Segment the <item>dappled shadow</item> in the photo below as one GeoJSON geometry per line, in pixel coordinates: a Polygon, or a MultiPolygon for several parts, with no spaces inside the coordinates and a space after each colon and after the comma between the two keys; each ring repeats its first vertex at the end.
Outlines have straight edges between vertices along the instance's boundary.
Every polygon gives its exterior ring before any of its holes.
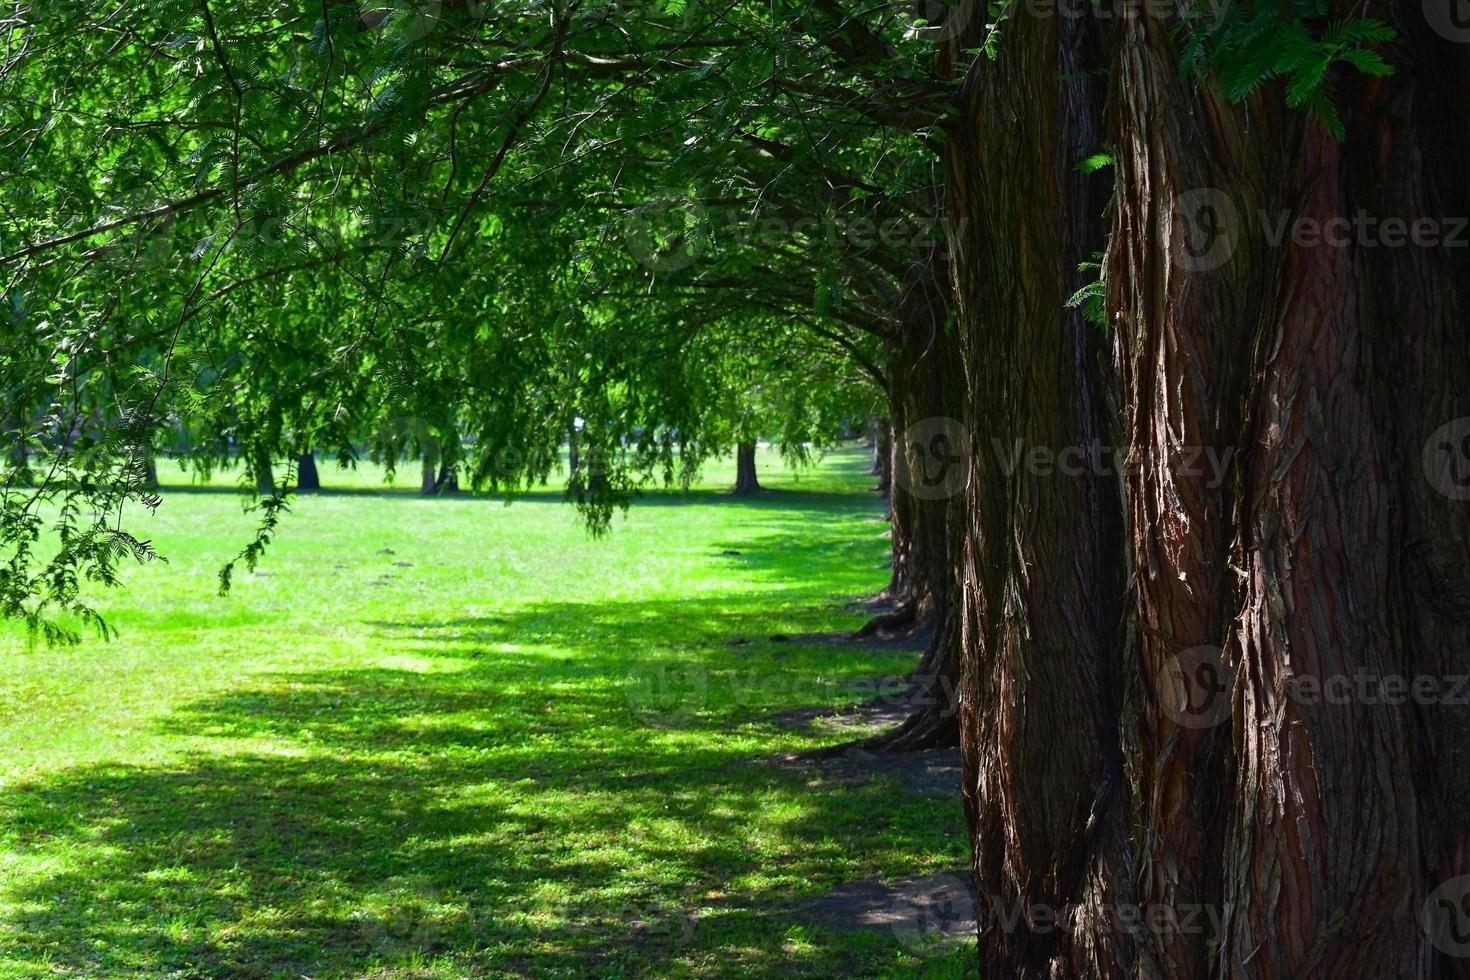
{"type": "MultiPolygon", "coordinates": [[[[775,721],[781,713],[812,706],[825,715],[871,696],[876,676],[902,677],[918,662],[918,650],[850,649],[824,638],[865,621],[863,611],[835,612],[869,581],[887,549],[879,539],[852,541],[852,520],[876,509],[872,498],[812,488],[734,499],[719,491],[645,496],[635,507],[705,502],[751,517],[725,521],[704,553],[681,552],[690,588],[613,602],[529,601],[489,615],[397,617],[364,604],[347,628],[371,651],[352,663],[281,658],[302,668],[256,671],[227,690],[205,693],[143,723],[190,754],[157,764],[77,766],[0,789],[5,935],[21,941],[0,951],[0,974],[160,977],[554,976],[909,975],[933,965],[887,920],[866,942],[854,942],[836,921],[800,912],[847,881],[948,869],[968,859],[957,795],[925,789],[894,768],[779,763],[830,740],[820,730],[792,731],[775,721]]],[[[410,580],[433,573],[383,551],[384,572],[410,580]]],[[[448,499],[471,509],[493,500],[463,496],[448,499]]],[[[521,499],[561,502],[559,491],[521,499]]],[[[292,642],[284,630],[262,642],[292,642]]],[[[932,782],[950,777],[938,762],[932,782]]]]}
{"type": "MultiPolygon", "coordinates": [[[[914,794],[895,773],[860,779],[768,764],[769,747],[808,744],[770,722],[772,709],[806,703],[844,704],[872,672],[871,655],[837,667],[829,645],[729,640],[770,633],[773,596],[754,592],[737,597],[600,604],[541,603],[491,617],[375,624],[383,649],[440,667],[425,671],[382,667],[259,675],[248,688],[202,698],[157,720],[162,732],[263,747],[161,767],[96,766],[9,788],[0,798],[6,848],[19,862],[58,860],[58,869],[9,889],[12,930],[57,969],[116,977],[171,970],[188,977],[355,976],[450,958],[459,970],[561,976],[660,974],[659,964],[678,958],[688,973],[864,974],[913,960],[900,935],[883,934],[860,962],[824,926],[802,926],[796,909],[842,883],[855,854],[927,853],[953,861],[964,853],[954,797],[914,794]],[[749,838],[755,823],[780,846],[762,852],[749,838]],[[795,945],[780,938],[797,926],[807,930],[795,945]]],[[[793,631],[820,619],[803,601],[777,615],[793,631]]],[[[895,674],[910,667],[911,653],[894,657],[895,674]]]]}

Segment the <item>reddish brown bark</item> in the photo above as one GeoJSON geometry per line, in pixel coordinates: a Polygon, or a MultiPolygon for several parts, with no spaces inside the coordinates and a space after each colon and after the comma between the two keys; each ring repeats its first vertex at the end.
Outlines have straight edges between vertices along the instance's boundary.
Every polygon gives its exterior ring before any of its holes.
{"type": "Polygon", "coordinates": [[[1227,912],[1217,951],[1201,935],[1151,935],[1152,951],[1169,977],[1464,977],[1466,962],[1437,953],[1419,919],[1428,892],[1464,868],[1464,821],[1447,815],[1466,796],[1464,708],[1295,697],[1330,677],[1444,677],[1466,671],[1470,554],[1465,506],[1436,495],[1422,473],[1420,448],[1439,424],[1466,414],[1465,258],[1443,248],[1370,248],[1357,232],[1341,247],[1311,238],[1271,243],[1270,227],[1320,228],[1359,211],[1408,219],[1464,214],[1464,122],[1444,115],[1452,93],[1465,91],[1466,55],[1425,38],[1417,3],[1367,10],[1398,25],[1410,41],[1392,46],[1393,78],[1371,84],[1343,79],[1349,135],[1340,146],[1269,89],[1246,106],[1227,106],[1179,79],[1174,36],[1148,20],[1126,25],[1117,50],[1115,130],[1119,146],[1120,196],[1107,271],[1123,357],[1129,472],[1126,495],[1138,570],[1138,659],[1144,699],[1138,790],[1148,849],[1139,855],[1142,900],[1172,906],[1199,901],[1227,912]],[[1219,646],[1234,716],[1216,729],[1180,726],[1157,698],[1180,649],[1219,646]],[[1200,257],[1198,204],[1203,193],[1234,224],[1222,251],[1200,257]],[[1185,465],[1201,446],[1235,457],[1228,484],[1210,487],[1185,465]]]}
{"type": "MultiPolygon", "coordinates": [[[[1443,424],[1470,414],[1465,251],[1272,236],[1272,227],[1323,227],[1362,211],[1409,221],[1466,214],[1467,135],[1448,109],[1467,87],[1467,52],[1427,39],[1415,4],[1376,9],[1410,39],[1390,49],[1397,74],[1384,81],[1338,80],[1350,131],[1340,146],[1269,88],[1246,105],[1230,106],[1178,76],[1178,34],[1160,21],[1140,17],[1115,27],[1109,133],[1118,150],[1118,188],[1106,270],[1119,376],[1127,538],[1120,537],[1109,473],[1060,480],[987,455],[987,444],[1065,448],[1105,437],[1112,381],[1093,372],[1098,336],[1059,311],[1071,263],[1086,257],[1092,199],[1070,165],[1101,139],[1092,122],[1085,23],[1015,19],[998,58],[968,78],[950,157],[955,214],[969,220],[956,266],[963,359],[979,477],[968,494],[958,570],[965,589],[961,651],[962,741],[981,910],[980,956],[985,975],[1015,977],[1465,977],[1470,959],[1437,948],[1421,917],[1438,885],[1465,872],[1470,711],[1444,701],[1470,663],[1470,507],[1426,474],[1423,449],[1443,424]],[[1432,679],[1433,700],[1309,696],[1335,679],[1432,679]],[[1184,711],[1177,698],[1204,675],[1222,683],[1216,711],[1184,711]],[[1143,908],[1149,926],[1129,930],[1122,909],[1143,908]],[[1131,565],[1134,598],[1122,602],[1121,573],[1131,565]]],[[[1470,930],[1462,902],[1450,925],[1470,930]]]]}
{"type": "Polygon", "coordinates": [[[1116,481],[1097,471],[1063,476],[1002,458],[1013,447],[1058,451],[1106,440],[1098,332],[1063,304],[1078,284],[1076,267],[1102,246],[1103,183],[1077,173],[1076,163],[1102,145],[1098,52],[1087,20],[1017,15],[1007,22],[996,59],[978,61],[965,80],[949,153],[959,327],[952,356],[965,370],[964,420],[970,431],[975,472],[965,491],[958,570],[963,592],[960,651],[962,751],[979,902],[981,976],[1018,979],[1126,975],[1133,969],[1133,950],[1111,910],[1130,900],[1127,797],[1119,743],[1120,679],[1119,632],[1124,597],[1121,528],[1116,481]]]}

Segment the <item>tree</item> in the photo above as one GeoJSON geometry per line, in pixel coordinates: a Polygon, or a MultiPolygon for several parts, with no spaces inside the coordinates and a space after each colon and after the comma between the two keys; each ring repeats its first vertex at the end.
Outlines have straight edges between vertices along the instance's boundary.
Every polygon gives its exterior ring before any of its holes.
{"type": "MultiPolygon", "coordinates": [[[[52,609],[85,611],[79,584],[152,550],[111,523],[78,517],[155,501],[142,481],[156,429],[172,414],[195,420],[204,459],[239,451],[262,484],[275,461],[410,417],[382,442],[389,459],[472,444],[461,469],[476,487],[514,491],[547,480],[576,432],[568,492],[598,532],[641,486],[688,481],[703,461],[766,430],[795,446],[798,415],[736,433],[727,401],[752,392],[741,366],[795,343],[805,364],[844,359],[833,397],[866,384],[882,392],[893,431],[893,622],[934,622],[919,682],[956,685],[987,976],[1465,976],[1416,919],[1435,889],[1464,875],[1467,719],[1441,704],[1324,703],[1293,696],[1304,681],[1465,673],[1468,511],[1451,476],[1465,407],[1464,256],[1450,248],[1324,245],[1299,230],[1351,228],[1360,209],[1406,221],[1464,213],[1467,140],[1452,111],[1470,55],[1425,24],[1427,8],[1394,0],[1192,9],[1178,23],[1105,11],[944,8],[918,24],[897,8],[688,4],[641,19],[573,2],[514,8],[447,3],[437,17],[170,2],[147,9],[57,11],[42,45],[28,8],[0,82],[17,111],[7,169],[29,192],[8,198],[1,256],[12,320],[0,381],[39,485],[7,483],[0,513],[0,604],[40,629],[52,609]],[[843,209],[868,221],[948,221],[944,243],[858,242],[823,225],[843,209]],[[1221,912],[1218,933],[1129,930],[1122,910],[1142,905],[1179,924],[1193,907],[1221,912]],[[37,502],[62,502],[61,551],[37,554],[37,502]],[[1203,726],[1186,694],[1214,696],[1203,726]]],[[[954,721],[921,713],[879,744],[921,748],[955,736],[954,721]]],[[[259,553],[282,503],[264,498],[259,553]]]]}
{"type": "MultiPolygon", "coordinates": [[[[1344,705],[1300,695],[1304,685],[1342,677],[1446,677],[1465,670],[1468,610],[1456,583],[1470,581],[1470,509],[1436,488],[1420,451],[1446,421],[1466,415],[1465,254],[1424,241],[1388,248],[1360,221],[1363,211],[1382,220],[1464,213],[1467,146],[1442,97],[1470,78],[1470,56],[1428,29],[1419,6],[1388,3],[1338,11],[1327,25],[1252,6],[1231,16],[1198,53],[1135,27],[1121,32],[1113,57],[1123,81],[1111,121],[1118,148],[1119,191],[1106,269],[1109,306],[1119,334],[1123,420],[1131,445],[1153,449],[1124,478],[1126,509],[1138,574],[1136,658],[1144,687],[1159,687],[1189,649],[1207,644],[1229,694],[1229,726],[1197,732],[1158,712],[1145,713],[1142,739],[1151,750],[1138,787],[1152,846],[1138,851],[1144,902],[1207,901],[1232,910],[1219,941],[1226,977],[1288,974],[1465,977],[1467,961],[1450,957],[1421,917],[1438,884],[1463,872],[1464,824],[1445,809],[1466,798],[1470,719],[1438,700],[1354,698],[1344,705]],[[1231,46],[1263,22],[1292,70],[1286,103],[1253,58],[1237,56],[1231,46]],[[1181,459],[1187,446],[1230,461],[1227,482],[1203,480],[1181,459]],[[1290,220],[1296,230],[1277,243],[1258,215],[1290,220]],[[1339,225],[1355,230],[1339,244],[1300,231],[1339,225]],[[1191,67],[1218,73],[1219,83],[1192,84],[1191,67]],[[1161,117],[1146,106],[1172,99],[1176,110],[1161,117]],[[1190,549],[1165,548],[1187,526],[1190,549]]],[[[1204,976],[1203,948],[1186,937],[1166,937],[1150,952],[1204,976]]]]}
{"type": "Polygon", "coordinates": [[[297,471],[296,492],[312,492],[322,490],[314,452],[308,450],[299,457],[297,463],[297,471]]]}
{"type": "Polygon", "coordinates": [[[961,664],[963,757],[982,908],[981,969],[1003,976],[1464,976],[1463,963],[1438,952],[1420,917],[1435,886],[1463,870],[1452,858],[1464,836],[1442,818],[1467,747],[1463,718],[1435,707],[1302,700],[1299,684],[1338,676],[1437,675],[1456,666],[1464,617],[1453,600],[1405,592],[1398,568],[1417,567],[1416,580],[1462,581],[1467,552],[1382,545],[1381,541],[1463,541],[1466,512],[1424,486],[1417,450],[1442,414],[1464,410],[1447,375],[1463,363],[1467,346],[1439,317],[1463,303],[1451,253],[1408,250],[1378,259],[1364,252],[1270,242],[1263,226],[1220,223],[1226,200],[1239,211],[1326,222],[1369,200],[1393,213],[1431,214],[1456,204],[1447,175],[1464,157],[1435,116],[1431,79],[1463,79],[1465,56],[1424,38],[1414,10],[1377,8],[1420,45],[1391,46],[1392,78],[1362,86],[1331,60],[1347,49],[1351,66],[1380,76],[1378,56],[1357,43],[1388,39],[1382,25],[1326,26],[1264,10],[1231,11],[1218,32],[1172,31],[1146,17],[1124,22],[1107,39],[1087,20],[1010,18],[994,59],[978,66],[951,145],[953,193],[972,220],[956,254],[960,325],[954,354],[966,364],[972,449],[981,476],[967,492],[958,571],[965,601],[961,664]],[[1076,165],[1111,141],[1120,172],[1099,311],[1114,347],[1059,302],[1077,284],[1066,275],[1101,249],[1097,187],[1076,165]],[[1066,476],[1005,462],[1006,448],[1117,447],[1119,460],[1066,476]],[[1318,66],[1292,78],[1287,100],[1262,78],[1293,64],[1305,47],[1318,66]],[[1142,907],[1164,928],[1128,930],[1124,910],[1142,907]],[[1094,78],[1105,64],[1118,81],[1107,113],[1094,78]],[[1403,293],[1407,282],[1435,283],[1433,304],[1417,304],[1403,293]],[[1351,109],[1335,136],[1338,105],[1323,79],[1338,81],[1351,109]],[[1398,119],[1392,140],[1369,139],[1369,119],[1398,119]],[[1065,909],[1059,919],[1004,918],[1015,908],[1065,909]],[[1182,928],[1192,911],[1216,914],[1218,930],[1182,928]],[[1210,62],[1205,77],[1186,78],[1191,56],[1210,62]],[[1419,394],[1410,404],[1382,394],[1401,385],[1419,394]]]}

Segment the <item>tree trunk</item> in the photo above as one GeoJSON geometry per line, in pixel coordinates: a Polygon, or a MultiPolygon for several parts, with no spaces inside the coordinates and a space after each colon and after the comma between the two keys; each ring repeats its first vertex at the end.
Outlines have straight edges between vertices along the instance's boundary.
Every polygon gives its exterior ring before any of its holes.
{"type": "Polygon", "coordinates": [[[891,500],[893,473],[893,444],[891,423],[886,420],[874,422],[875,428],[873,439],[873,463],[871,472],[879,477],[875,489],[886,502],[891,500]]]}
{"type": "Polygon", "coordinates": [[[457,493],[459,489],[458,472],[455,466],[447,461],[441,463],[434,481],[431,492],[436,495],[447,495],[457,493]]]}
{"type": "Polygon", "coordinates": [[[954,612],[959,608],[952,565],[954,516],[968,469],[961,447],[945,450],[957,427],[946,416],[961,389],[957,362],[943,360],[938,342],[945,329],[951,304],[945,257],[936,250],[908,290],[903,326],[889,371],[889,411],[892,420],[894,575],[890,586],[897,600],[912,605],[914,622],[930,629],[929,641],[919,667],[910,675],[913,712],[900,726],[861,743],[867,750],[912,751],[959,743],[956,694],[958,674],[954,612]]]}
{"type": "Polygon", "coordinates": [[[1467,130],[1453,114],[1470,87],[1466,49],[1429,40],[1418,3],[1373,9],[1419,46],[1393,45],[1389,80],[1337,79],[1349,135],[1339,147],[1271,86],[1240,106],[1180,78],[1176,26],[1143,16],[1116,21],[1111,71],[1102,73],[1086,19],[1011,17],[996,60],[979,62],[965,81],[949,150],[959,328],[950,356],[964,364],[976,473],[966,490],[959,548],[961,738],[980,907],[981,976],[1016,978],[1463,978],[1470,975],[1466,805],[1470,802],[1470,713],[1445,699],[1470,667],[1470,507],[1451,467],[1465,465],[1470,409],[1466,252],[1440,247],[1371,248],[1353,223],[1358,211],[1406,221],[1466,214],[1467,130]],[[1109,142],[1117,146],[1118,194],[1105,269],[1115,356],[1106,359],[1099,332],[1062,310],[1077,265],[1096,249],[1100,190],[1074,163],[1109,142]],[[1283,216],[1321,229],[1342,218],[1357,237],[1343,246],[1271,235],[1283,216]],[[1100,131],[1096,77],[1115,79],[1107,139],[1100,131]],[[1400,695],[1424,678],[1429,699],[1400,695]],[[1114,442],[1115,456],[1087,452],[1114,442]]]}
{"type": "MultiPolygon", "coordinates": [[[[957,360],[942,357],[940,339],[945,331],[951,305],[946,256],[937,247],[924,263],[916,263],[917,274],[905,289],[901,328],[894,337],[887,373],[891,486],[892,572],[883,596],[897,608],[868,622],[856,635],[859,639],[888,629],[929,630],[929,640],[920,664],[909,676],[908,702],[914,709],[901,725],[856,744],[867,751],[913,751],[958,744],[956,626],[955,613],[959,607],[952,564],[954,515],[968,472],[963,445],[950,446],[959,424],[946,416],[962,390],[957,360]]],[[[849,746],[837,746],[826,753],[842,752],[849,746]]]]}
{"type": "Polygon", "coordinates": [[[28,431],[26,421],[29,413],[19,409],[14,414],[13,430],[8,435],[12,438],[6,456],[9,467],[5,482],[25,486],[31,482],[30,465],[30,456],[27,438],[28,431]]]}
{"type": "MultiPolygon", "coordinates": [[[[900,489],[889,494],[891,574],[882,598],[898,606],[916,603],[923,599],[925,590],[920,581],[914,563],[915,517],[914,497],[900,489]]],[[[906,447],[903,435],[905,412],[903,399],[898,390],[898,376],[902,369],[896,358],[890,369],[889,396],[894,436],[888,442],[889,470],[896,485],[901,488],[909,481],[906,447]]]]}
{"type": "Polygon", "coordinates": [[[269,452],[263,448],[255,448],[253,458],[253,466],[257,492],[263,496],[271,496],[275,494],[276,489],[271,458],[269,452]]]}
{"type": "Polygon", "coordinates": [[[578,433],[574,425],[568,429],[568,461],[569,477],[575,477],[580,469],[580,457],[578,439],[578,433]]]}
{"type": "Polygon", "coordinates": [[[314,454],[310,449],[298,458],[297,487],[297,492],[313,492],[321,490],[319,474],[314,454]]]}
{"type": "Polygon", "coordinates": [[[1125,583],[1118,482],[1096,468],[1076,465],[1077,452],[1107,439],[1100,333],[1063,304],[1078,285],[1075,269],[1101,247],[1105,181],[1078,173],[1077,162],[1102,147],[1099,55],[1088,18],[1016,15],[1007,20],[996,59],[980,58],[965,79],[948,153],[958,327],[952,340],[943,337],[941,359],[965,365],[962,420],[968,428],[973,471],[964,493],[954,565],[959,591],[960,723],[965,805],[971,832],[979,907],[981,977],[1021,980],[1129,976],[1136,965],[1126,927],[1113,913],[1131,900],[1129,808],[1119,735],[1122,695],[1119,650],[1125,583]],[[1038,466],[1035,456],[1070,449],[1065,468],[1038,466]]]}
{"type": "Polygon", "coordinates": [[[458,473],[456,467],[437,453],[425,455],[422,461],[421,476],[421,495],[428,496],[453,494],[459,491],[458,473]]]}
{"type": "MultiPolygon", "coordinates": [[[[1121,190],[1107,269],[1121,348],[1128,447],[1127,506],[1138,570],[1136,657],[1145,696],[1140,728],[1139,803],[1145,844],[1137,854],[1142,903],[1174,908],[1198,903],[1226,911],[1219,936],[1152,935],[1150,952],[1171,977],[1465,977],[1470,961],[1439,950],[1420,916],[1437,885],[1466,872],[1466,803],[1470,801],[1470,713],[1442,701],[1447,680],[1470,669],[1470,507],[1437,490],[1424,451],[1441,425],[1470,414],[1465,251],[1365,240],[1355,214],[1406,221],[1466,214],[1466,129],[1455,107],[1470,89],[1465,48],[1427,41],[1419,3],[1369,8],[1419,43],[1390,46],[1394,76],[1371,84],[1345,77],[1337,89],[1349,130],[1341,146],[1271,89],[1244,106],[1226,105],[1178,77],[1176,39],[1144,23],[1127,24],[1117,54],[1116,126],[1121,190]],[[1220,708],[1201,718],[1177,715],[1159,695],[1202,650],[1219,679],[1220,708]],[[1332,688],[1333,679],[1428,678],[1438,695],[1432,703],[1388,702],[1381,693],[1330,699],[1301,693],[1332,688]],[[1286,218],[1294,229],[1354,228],[1339,244],[1290,233],[1273,243],[1271,229],[1286,218]],[[1214,480],[1211,457],[1231,464],[1214,480]]],[[[1470,929],[1463,888],[1444,909],[1449,931],[1470,929]]]]}
{"type": "Polygon", "coordinates": [[[748,495],[756,493],[762,489],[758,482],[756,468],[756,442],[740,442],[737,446],[736,458],[737,462],[737,473],[735,485],[732,492],[736,495],[748,495]]]}

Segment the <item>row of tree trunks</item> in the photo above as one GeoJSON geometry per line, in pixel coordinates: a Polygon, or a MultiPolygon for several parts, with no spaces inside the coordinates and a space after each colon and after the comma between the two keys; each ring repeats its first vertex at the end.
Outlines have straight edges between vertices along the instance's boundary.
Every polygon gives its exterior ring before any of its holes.
{"type": "Polygon", "coordinates": [[[915,541],[915,500],[903,489],[909,482],[909,467],[904,433],[907,425],[905,400],[898,381],[904,374],[900,357],[896,357],[889,369],[889,400],[892,437],[886,442],[891,491],[888,500],[888,513],[890,530],[890,579],[880,598],[899,609],[906,607],[914,610],[923,601],[925,589],[916,568],[915,541]]]}
{"type": "Polygon", "coordinates": [[[1272,237],[1282,218],[1320,228],[1360,212],[1408,220],[1466,215],[1467,127],[1454,113],[1470,89],[1469,52],[1433,37],[1416,2],[1369,8],[1399,29],[1389,80],[1336,79],[1349,134],[1339,146],[1271,87],[1244,105],[1228,105],[1180,75],[1176,26],[1144,15],[1110,24],[1107,45],[1087,18],[1012,16],[995,60],[981,59],[964,82],[948,155],[959,329],[942,356],[965,368],[963,409],[973,469],[957,512],[951,571],[960,588],[958,657],[964,796],[976,861],[982,976],[1016,978],[1470,977],[1470,958],[1451,955],[1424,915],[1442,910],[1449,939],[1470,939],[1464,894],[1433,902],[1439,884],[1469,872],[1470,711],[1449,701],[1455,678],[1470,673],[1470,505],[1427,464],[1443,426],[1470,415],[1466,251],[1272,237]],[[1110,143],[1117,148],[1117,187],[1105,268],[1112,338],[1064,309],[1078,266],[1103,246],[1104,185],[1077,172],[1076,161],[1110,143]],[[1437,682],[1435,699],[1301,697],[1338,677],[1437,682]],[[1117,447],[1075,470],[1033,463],[1097,445],[1117,447]],[[1114,80],[1106,111],[1099,78],[1114,80]]]}
{"type": "Polygon", "coordinates": [[[1169,977],[1465,977],[1470,965],[1436,950],[1420,914],[1437,883],[1465,872],[1468,710],[1447,705],[1301,698],[1292,693],[1337,677],[1447,679],[1470,669],[1470,510],[1438,492],[1424,472],[1421,450],[1439,426],[1470,413],[1465,252],[1442,247],[1376,247],[1363,239],[1336,246],[1312,237],[1270,240],[1273,225],[1325,228],[1362,210],[1377,218],[1434,219],[1467,214],[1465,120],[1457,102],[1469,92],[1465,49],[1433,40],[1417,2],[1370,6],[1407,38],[1388,50],[1395,76],[1369,85],[1345,78],[1338,89],[1350,129],[1340,145],[1272,90],[1242,106],[1227,105],[1179,77],[1177,41],[1164,24],[1127,23],[1116,47],[1112,133],[1118,145],[1120,191],[1106,273],[1119,334],[1129,468],[1125,495],[1138,574],[1136,659],[1144,691],[1166,691],[1182,656],[1218,674],[1226,705],[1215,728],[1144,699],[1137,774],[1146,845],[1138,855],[1141,902],[1169,907],[1196,904],[1224,911],[1219,935],[1151,935],[1151,953],[1169,977]],[[1193,464],[1202,457],[1231,460],[1227,481],[1206,480],[1193,464]]]}
{"type": "Polygon", "coordinates": [[[878,477],[878,482],[874,489],[886,502],[890,502],[893,479],[893,460],[892,456],[893,432],[891,420],[875,419],[870,424],[871,439],[873,452],[873,462],[870,472],[878,477]]]}
{"type": "Polygon", "coordinates": [[[947,458],[946,440],[951,432],[945,421],[960,383],[956,364],[942,359],[942,339],[948,327],[951,289],[944,255],[939,251],[917,258],[888,372],[892,471],[891,503],[894,571],[888,590],[901,611],[907,610],[910,628],[927,632],[928,640],[919,666],[909,675],[912,712],[898,727],[861,743],[868,751],[914,751],[959,743],[955,695],[958,676],[954,628],[958,597],[951,565],[951,516],[962,481],[947,458]]]}

